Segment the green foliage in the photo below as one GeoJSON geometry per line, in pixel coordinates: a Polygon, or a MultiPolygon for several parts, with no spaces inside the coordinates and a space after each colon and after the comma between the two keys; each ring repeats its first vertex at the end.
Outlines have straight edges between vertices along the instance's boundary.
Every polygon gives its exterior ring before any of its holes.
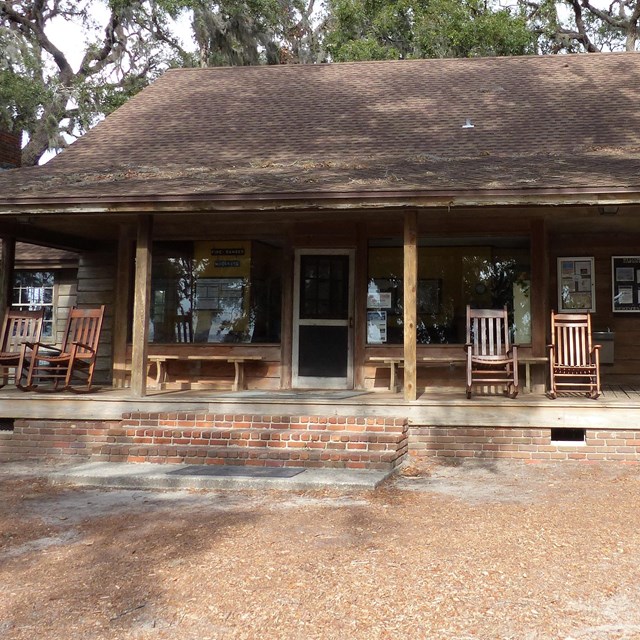
{"type": "Polygon", "coordinates": [[[497,55],[518,55],[534,52],[534,38],[527,26],[524,15],[481,0],[330,0],[329,6],[330,20],[325,45],[333,60],[340,61],[374,59],[397,59],[439,57],[463,57],[497,55]]]}
{"type": "Polygon", "coordinates": [[[537,41],[536,51],[540,53],[572,53],[626,50],[630,51],[637,50],[640,33],[637,16],[640,15],[640,0],[614,0],[605,3],[597,0],[517,0],[522,12],[526,15],[529,28],[536,37],[537,41]]]}
{"type": "Polygon", "coordinates": [[[26,133],[27,145],[23,151],[23,164],[35,164],[48,149],[58,149],[66,145],[65,135],[79,136],[104,115],[115,109],[156,77],[161,70],[173,64],[193,62],[193,58],[181,49],[170,30],[169,18],[176,16],[190,4],[184,0],[51,0],[47,2],[22,3],[0,0],[0,126],[17,133],[26,133]],[[84,42],[83,59],[78,69],[72,68],[64,53],[45,34],[50,34],[49,25],[54,17],[81,27],[84,42]],[[98,4],[107,10],[107,24],[97,25],[95,12],[98,4]]]}

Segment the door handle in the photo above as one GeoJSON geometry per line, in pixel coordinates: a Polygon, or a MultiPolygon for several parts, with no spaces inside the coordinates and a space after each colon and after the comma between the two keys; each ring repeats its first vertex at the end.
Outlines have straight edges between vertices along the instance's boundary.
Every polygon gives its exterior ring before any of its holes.
{"type": "Polygon", "coordinates": [[[349,318],[349,322],[348,324],[349,328],[353,328],[354,326],[354,321],[353,317],[351,317],[349,318]]]}

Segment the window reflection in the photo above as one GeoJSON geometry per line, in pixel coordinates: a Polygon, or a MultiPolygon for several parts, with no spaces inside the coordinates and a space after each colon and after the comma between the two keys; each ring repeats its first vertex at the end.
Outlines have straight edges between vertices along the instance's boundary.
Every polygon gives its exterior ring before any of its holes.
{"type": "Polygon", "coordinates": [[[281,286],[281,248],[266,243],[254,241],[204,241],[192,243],[158,243],[154,248],[152,279],[152,299],[153,305],[150,330],[150,341],[158,343],[192,342],[201,343],[255,343],[280,342],[281,286]]]}
{"type": "MultiPolygon", "coordinates": [[[[421,344],[461,344],[465,341],[466,304],[479,308],[500,308],[506,305],[510,315],[511,329],[515,343],[528,344],[531,339],[530,278],[529,244],[526,239],[501,239],[493,240],[466,239],[454,244],[439,245],[422,240],[418,253],[417,316],[417,341],[421,344]]],[[[399,238],[397,242],[370,243],[368,262],[368,344],[399,344],[403,342],[403,250],[399,238]]]]}

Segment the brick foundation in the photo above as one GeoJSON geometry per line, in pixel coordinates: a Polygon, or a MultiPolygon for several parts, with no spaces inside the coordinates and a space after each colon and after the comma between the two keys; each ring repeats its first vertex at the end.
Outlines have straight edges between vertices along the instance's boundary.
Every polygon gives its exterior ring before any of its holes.
{"type": "Polygon", "coordinates": [[[472,457],[477,458],[505,458],[529,460],[563,460],[618,461],[640,462],[640,431],[628,430],[585,430],[585,441],[578,443],[551,442],[551,429],[485,428],[441,427],[430,426],[410,426],[409,431],[409,455],[415,458],[439,457],[456,458],[472,457]]]}
{"type": "Polygon", "coordinates": [[[87,458],[99,453],[101,448],[108,442],[108,431],[120,425],[120,421],[70,421],[48,420],[15,420],[13,431],[0,431],[0,461],[33,459],[74,456],[87,458]]]}
{"type": "Polygon", "coordinates": [[[86,459],[121,462],[183,463],[391,470],[401,463],[407,454],[416,459],[429,457],[542,460],[571,460],[640,462],[640,430],[585,430],[585,442],[551,442],[551,429],[438,427],[434,426],[408,426],[406,419],[303,416],[226,415],[199,413],[131,413],[115,421],[15,420],[13,431],[0,431],[0,461],[73,456],[86,459]]]}
{"type": "Polygon", "coordinates": [[[0,460],[76,456],[107,461],[132,462],[182,463],[365,469],[392,469],[400,463],[407,452],[407,423],[406,419],[302,416],[298,417],[185,413],[135,413],[124,415],[122,421],[101,422],[22,420],[15,420],[13,433],[5,432],[0,442],[0,460]]]}

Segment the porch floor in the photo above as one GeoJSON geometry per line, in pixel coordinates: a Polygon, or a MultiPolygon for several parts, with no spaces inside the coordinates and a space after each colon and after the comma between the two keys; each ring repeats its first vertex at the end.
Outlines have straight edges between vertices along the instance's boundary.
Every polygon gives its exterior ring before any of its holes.
{"type": "Polygon", "coordinates": [[[0,419],[120,420],[125,413],[140,412],[202,412],[211,414],[292,415],[301,416],[406,417],[410,424],[441,426],[562,427],[573,428],[633,428],[637,424],[640,428],[640,384],[608,384],[603,386],[603,393],[596,401],[579,394],[562,396],[553,401],[541,393],[524,393],[513,399],[497,395],[474,395],[471,400],[466,399],[464,390],[427,390],[421,393],[416,401],[407,402],[401,393],[384,392],[307,390],[303,391],[278,390],[272,391],[250,390],[237,392],[192,390],[188,391],[152,391],[144,398],[133,398],[128,389],[97,388],[89,394],[23,392],[9,387],[0,390],[0,419]]]}

